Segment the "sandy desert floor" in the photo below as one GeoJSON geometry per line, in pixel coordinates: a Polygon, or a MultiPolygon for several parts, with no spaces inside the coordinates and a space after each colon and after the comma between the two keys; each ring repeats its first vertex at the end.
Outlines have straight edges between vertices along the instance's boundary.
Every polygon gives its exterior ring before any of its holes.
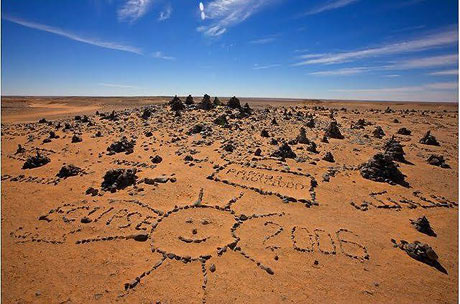
{"type": "Polygon", "coordinates": [[[458,291],[458,104],[439,104],[274,100],[241,100],[241,106],[222,98],[223,105],[215,106],[196,97],[195,103],[180,110],[182,103],[168,104],[170,97],[147,98],[46,98],[19,97],[2,99],[2,302],[7,303],[419,303],[456,303],[458,291]],[[418,218],[424,216],[428,219],[431,230],[418,218]],[[250,110],[242,105],[249,101],[250,110]]]}

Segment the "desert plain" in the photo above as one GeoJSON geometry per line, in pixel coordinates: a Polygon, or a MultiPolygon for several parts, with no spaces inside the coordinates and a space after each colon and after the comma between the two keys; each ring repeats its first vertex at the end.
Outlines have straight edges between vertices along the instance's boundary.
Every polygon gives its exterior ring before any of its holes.
{"type": "Polygon", "coordinates": [[[456,303],[458,295],[458,103],[368,102],[272,99],[183,97],[2,97],[1,211],[2,239],[2,302],[7,303],[456,303]]]}

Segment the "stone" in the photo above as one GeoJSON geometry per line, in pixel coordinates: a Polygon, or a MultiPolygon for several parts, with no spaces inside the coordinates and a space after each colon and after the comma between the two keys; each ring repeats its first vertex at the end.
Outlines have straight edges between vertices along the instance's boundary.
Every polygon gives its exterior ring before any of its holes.
{"type": "Polygon", "coordinates": [[[330,162],[335,162],[335,160],[331,152],[327,152],[323,158],[323,160],[330,162]]]}
{"type": "Polygon", "coordinates": [[[404,127],[400,128],[397,132],[397,134],[404,135],[411,135],[411,130],[408,129],[404,127]]]}
{"type": "Polygon", "coordinates": [[[431,226],[428,220],[425,216],[423,216],[415,220],[410,220],[411,224],[413,225],[416,230],[422,233],[426,234],[430,236],[436,236],[435,232],[433,231],[431,226]]]}
{"type": "Polygon", "coordinates": [[[423,138],[421,138],[419,142],[426,145],[432,145],[437,146],[441,145],[439,143],[433,135],[432,136],[430,131],[427,131],[423,138]]]}
{"type": "Polygon", "coordinates": [[[292,150],[290,146],[286,143],[284,143],[278,150],[273,153],[272,154],[273,157],[278,157],[283,159],[286,158],[291,158],[293,159],[297,157],[297,156],[292,150]]]}
{"type": "Polygon", "coordinates": [[[431,154],[427,160],[427,161],[430,165],[437,166],[443,168],[450,168],[450,166],[444,162],[446,161],[442,155],[438,155],[432,154],[432,156],[431,154]]]}
{"type": "Polygon", "coordinates": [[[214,104],[212,103],[209,95],[207,94],[205,94],[202,100],[198,105],[198,108],[205,110],[210,110],[214,108],[214,104]]]}
{"type": "Polygon", "coordinates": [[[156,164],[161,163],[163,159],[162,158],[161,156],[157,155],[151,159],[152,163],[156,164]]]}
{"type": "Polygon", "coordinates": [[[192,96],[190,95],[189,94],[186,98],[185,103],[186,105],[190,105],[194,104],[194,100],[192,96]]]}
{"type": "Polygon", "coordinates": [[[240,100],[234,96],[231,98],[230,98],[227,104],[227,108],[228,107],[232,109],[240,109],[241,107],[240,100]]]}
{"type": "Polygon", "coordinates": [[[336,121],[332,121],[329,125],[327,129],[326,128],[325,136],[329,138],[341,139],[345,138],[344,137],[341,133],[338,127],[338,125],[336,121]]]}
{"type": "Polygon", "coordinates": [[[386,182],[392,184],[399,184],[406,187],[408,186],[407,182],[405,181],[405,177],[398,168],[390,156],[381,153],[377,153],[367,162],[361,165],[359,169],[362,177],[378,182],[386,182]]]}
{"type": "Polygon", "coordinates": [[[111,153],[122,153],[120,152],[132,153],[136,142],[132,139],[130,142],[125,135],[120,140],[113,143],[107,148],[107,151],[111,153]]]}
{"type": "Polygon", "coordinates": [[[72,136],[71,142],[74,143],[82,142],[82,138],[78,136],[75,134],[72,136]]]}
{"type": "Polygon", "coordinates": [[[403,146],[396,140],[394,136],[392,136],[392,138],[385,143],[384,148],[384,154],[390,157],[395,161],[404,162],[406,162],[405,157],[404,158],[405,153],[403,149],[403,146]]]}
{"type": "Polygon", "coordinates": [[[136,172],[138,171],[134,168],[135,169],[116,169],[107,171],[104,176],[103,181],[101,187],[104,190],[114,191],[123,189],[128,186],[136,184],[137,177],[136,172]]]}
{"type": "Polygon", "coordinates": [[[65,178],[78,175],[79,174],[82,172],[81,168],[75,166],[71,164],[67,165],[62,166],[60,170],[57,174],[57,176],[61,178],[65,178]]]}
{"type": "Polygon", "coordinates": [[[27,158],[27,159],[23,165],[22,169],[30,169],[40,167],[45,165],[50,162],[50,160],[47,156],[41,155],[37,150],[36,156],[32,156],[27,158]]]}
{"type": "Polygon", "coordinates": [[[169,103],[170,107],[172,111],[176,111],[177,112],[185,109],[185,107],[181,100],[176,95],[169,103]]]}
{"type": "Polygon", "coordinates": [[[376,127],[374,131],[373,130],[373,135],[375,138],[379,138],[379,139],[383,137],[384,135],[385,137],[385,134],[382,128],[383,127],[377,126],[376,127]]]}

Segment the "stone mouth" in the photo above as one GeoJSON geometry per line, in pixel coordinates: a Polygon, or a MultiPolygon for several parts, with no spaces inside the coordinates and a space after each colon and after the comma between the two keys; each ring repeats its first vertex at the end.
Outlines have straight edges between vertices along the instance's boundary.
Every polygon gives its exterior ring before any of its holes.
{"type": "Polygon", "coordinates": [[[185,238],[181,236],[179,236],[178,239],[183,242],[188,243],[201,243],[206,241],[210,238],[209,237],[201,238],[198,239],[194,238],[185,238]]]}

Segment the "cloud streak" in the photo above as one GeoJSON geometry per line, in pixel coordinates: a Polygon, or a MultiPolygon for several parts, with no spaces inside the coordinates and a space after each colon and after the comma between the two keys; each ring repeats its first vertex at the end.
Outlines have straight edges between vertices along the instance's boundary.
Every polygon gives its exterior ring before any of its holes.
{"type": "Polygon", "coordinates": [[[434,72],[428,73],[428,75],[439,76],[454,75],[458,75],[458,70],[456,69],[452,69],[450,70],[446,70],[434,72]]]}
{"type": "Polygon", "coordinates": [[[263,38],[250,41],[249,43],[254,44],[265,44],[270,43],[275,41],[277,39],[274,37],[265,37],[267,38],[263,38]]]}
{"type": "Polygon", "coordinates": [[[279,64],[263,65],[261,65],[255,64],[253,68],[253,70],[257,70],[268,69],[276,67],[278,67],[281,65],[279,64]]]}
{"type": "Polygon", "coordinates": [[[364,67],[354,67],[350,68],[345,68],[334,70],[323,71],[313,72],[309,73],[309,75],[320,76],[337,76],[352,75],[367,72],[373,69],[374,68],[364,67]]]}
{"type": "Polygon", "coordinates": [[[127,0],[123,6],[118,10],[118,20],[122,22],[125,21],[129,22],[133,22],[145,15],[150,7],[152,3],[152,0],[127,0]]]}
{"type": "Polygon", "coordinates": [[[128,85],[117,84],[109,83],[98,83],[99,86],[109,87],[113,88],[130,89],[136,89],[140,87],[128,85]]]}
{"type": "Polygon", "coordinates": [[[50,33],[70,39],[76,41],[96,46],[103,48],[116,50],[133,53],[141,55],[142,51],[138,48],[124,44],[116,42],[112,42],[104,41],[94,38],[87,38],[71,32],[63,30],[59,28],[46,25],[34,22],[28,21],[18,18],[7,16],[2,16],[3,19],[25,27],[50,33]]]}
{"type": "Polygon", "coordinates": [[[293,65],[298,66],[317,64],[334,64],[359,60],[364,58],[384,56],[388,55],[414,52],[453,45],[458,42],[458,34],[456,29],[446,31],[428,35],[422,38],[405,41],[397,43],[389,44],[379,47],[365,49],[361,50],[329,54],[319,55],[315,58],[299,56],[300,59],[305,59],[293,65]]]}
{"type": "Polygon", "coordinates": [[[360,0],[336,0],[322,5],[304,13],[303,15],[313,15],[318,14],[323,12],[340,8],[347,6],[356,2],[360,0]]]}
{"type": "Polygon", "coordinates": [[[197,30],[207,36],[214,37],[220,36],[226,32],[228,27],[234,26],[244,21],[264,7],[272,3],[273,0],[215,0],[205,5],[201,15],[203,20],[206,19],[214,20],[211,24],[198,27],[197,30]]]}
{"type": "Polygon", "coordinates": [[[177,58],[170,56],[164,55],[161,51],[157,51],[153,53],[152,52],[152,57],[159,59],[168,60],[174,60],[177,58]]]}

